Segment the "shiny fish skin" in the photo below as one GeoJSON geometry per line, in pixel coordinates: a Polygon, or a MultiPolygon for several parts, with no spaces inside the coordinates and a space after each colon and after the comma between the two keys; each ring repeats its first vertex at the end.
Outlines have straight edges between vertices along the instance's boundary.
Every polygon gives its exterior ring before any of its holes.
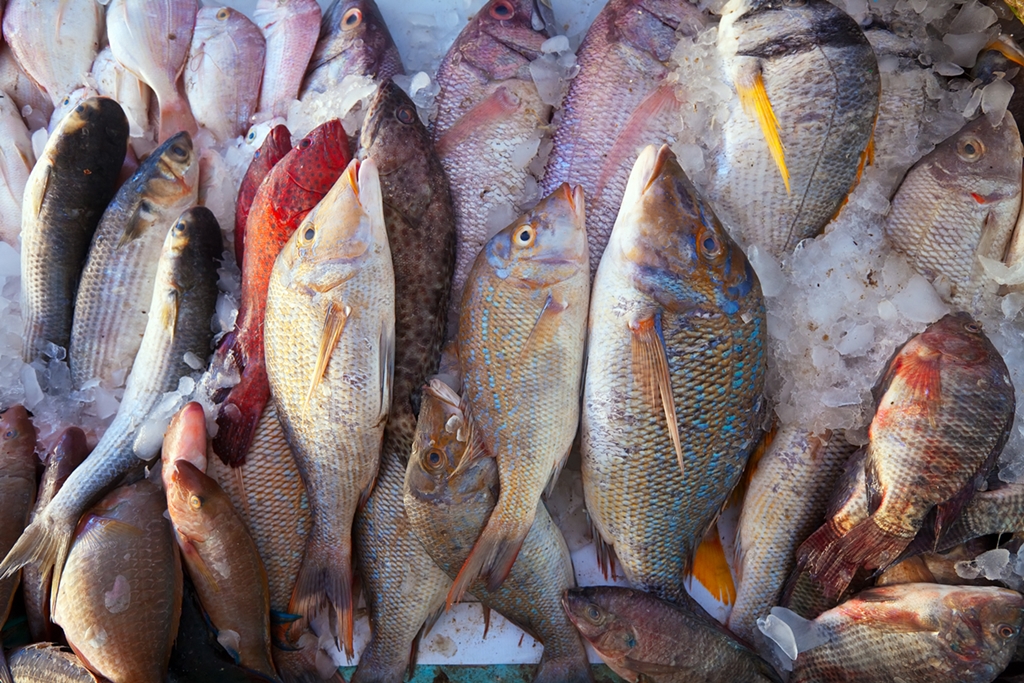
{"type": "Polygon", "coordinates": [[[316,45],[321,19],[321,9],[316,0],[258,0],[253,16],[254,21],[263,33],[266,40],[267,50],[264,72],[258,107],[259,112],[271,113],[278,116],[286,113],[289,105],[298,95],[308,63],[316,45]]]}
{"type": "Polygon", "coordinates": [[[245,132],[256,109],[266,53],[266,42],[261,32],[245,14],[228,7],[202,7],[198,12],[183,75],[185,92],[197,123],[208,130],[221,142],[237,137],[245,132]]]}
{"type": "Polygon", "coordinates": [[[74,653],[54,644],[37,642],[12,652],[9,658],[15,683],[98,683],[94,675],[85,667],[74,653]]]}
{"type": "Polygon", "coordinates": [[[615,586],[595,586],[568,590],[562,603],[571,620],[607,664],[627,681],[636,681],[640,675],[655,683],[688,683],[694,681],[706,683],[767,683],[779,680],[770,666],[707,615],[699,614],[640,591],[615,586]]]}
{"type": "Polygon", "coordinates": [[[142,334],[146,328],[159,258],[168,229],[184,210],[195,203],[198,189],[199,164],[189,134],[181,133],[167,141],[150,156],[118,191],[104,213],[94,236],[78,287],[69,356],[73,384],[78,388],[95,377],[107,388],[121,387],[129,373],[140,347],[142,334]]]}
{"type": "Polygon", "coordinates": [[[595,274],[614,223],[632,165],[640,151],[649,144],[671,143],[679,106],[674,86],[664,80],[675,67],[670,58],[679,40],[677,28],[682,35],[693,35],[705,20],[705,15],[687,0],[611,0],[597,16],[577,51],[578,74],[571,80],[562,108],[562,119],[553,137],[553,146],[540,190],[546,195],[563,182],[583,185],[587,200],[587,233],[590,244],[591,274],[595,274]]]}
{"type": "Polygon", "coordinates": [[[582,424],[582,475],[588,513],[605,543],[612,545],[631,585],[678,604],[689,602],[683,582],[694,551],[726,501],[760,436],[759,425],[765,373],[765,310],[758,280],[743,254],[698,195],[666,146],[659,150],[647,147],[633,168],[617,221],[597,274],[592,297],[582,424]],[[667,399],[659,399],[658,354],[666,358],[665,395],[671,393],[682,453],[681,463],[665,415],[670,414],[667,399]]]}
{"type": "Polygon", "coordinates": [[[114,100],[94,97],[82,103],[64,119],[49,139],[27,182],[22,207],[22,306],[25,325],[23,359],[29,362],[41,353],[47,341],[68,349],[73,330],[72,306],[89,246],[106,207],[115,193],[117,178],[124,160],[127,146],[128,124],[122,109],[114,100]]]}
{"type": "Polygon", "coordinates": [[[856,182],[877,115],[881,81],[874,52],[857,23],[827,0],[810,0],[798,3],[779,3],[768,0],[731,0],[723,9],[718,34],[718,49],[728,81],[740,90],[754,92],[758,78],[776,119],[789,180],[789,192],[756,118],[734,99],[731,116],[724,124],[724,145],[714,159],[708,196],[724,226],[743,248],[759,243],[777,258],[790,252],[800,240],[817,234],[838,211],[856,182]]]}
{"type": "Polygon", "coordinates": [[[20,245],[19,239],[22,229],[22,201],[30,174],[35,162],[35,158],[28,129],[21,116],[19,108],[15,106],[13,99],[0,89],[0,239],[18,250],[20,245]]]}
{"type": "Polygon", "coordinates": [[[70,644],[87,667],[114,683],[132,683],[164,680],[180,615],[182,594],[182,570],[169,523],[164,517],[165,501],[163,490],[147,480],[142,481],[114,490],[87,513],[81,521],[57,592],[54,620],[63,627],[70,644]]]}
{"type": "Polygon", "coordinates": [[[243,266],[244,248],[244,238],[247,219],[259,187],[277,163],[292,149],[290,132],[285,125],[276,125],[268,134],[260,147],[256,150],[239,187],[235,216],[234,246],[237,264],[240,270],[243,266]]]}

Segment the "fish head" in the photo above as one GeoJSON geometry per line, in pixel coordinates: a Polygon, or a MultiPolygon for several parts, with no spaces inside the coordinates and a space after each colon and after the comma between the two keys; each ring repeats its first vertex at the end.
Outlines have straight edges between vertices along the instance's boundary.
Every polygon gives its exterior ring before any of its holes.
{"type": "MultiPolygon", "coordinates": [[[[104,130],[110,140],[116,140],[123,136],[123,132],[128,126],[127,118],[120,104],[111,98],[99,96],[94,96],[81,99],[72,107],[68,109],[65,117],[57,124],[60,128],[61,133],[66,134],[79,130],[99,121],[107,122],[107,126],[104,130]]],[[[51,126],[51,135],[55,135],[58,131],[51,126]]]]}
{"type": "Polygon", "coordinates": [[[941,143],[934,152],[922,161],[936,184],[947,191],[962,193],[982,207],[1021,194],[1021,159],[1024,154],[1020,135],[1012,114],[1007,111],[996,125],[992,125],[987,116],[983,116],[963,127],[960,131],[941,143]]]}
{"type": "Polygon", "coordinates": [[[98,109],[90,106],[83,111],[78,113],[78,107],[86,101],[98,99],[99,93],[95,88],[87,85],[79,87],[67,94],[58,104],[51,115],[49,129],[51,133],[63,119],[74,112],[79,115],[75,119],[83,121],[98,109]]]}
{"type": "Polygon", "coordinates": [[[965,312],[956,312],[945,316],[929,327],[915,340],[908,344],[909,350],[924,358],[930,354],[940,354],[943,362],[964,365],[975,365],[987,363],[993,354],[997,353],[984,332],[981,324],[965,312]]]}
{"type": "Polygon", "coordinates": [[[205,536],[205,521],[214,519],[223,513],[225,502],[230,505],[225,493],[215,481],[187,460],[181,459],[172,462],[165,470],[163,474],[167,496],[167,504],[174,525],[189,537],[198,540],[205,536]]]}
{"type": "Polygon", "coordinates": [[[328,62],[339,61],[338,74],[364,74],[376,78],[390,51],[394,52],[394,43],[378,7],[374,0],[343,0],[332,4],[323,16],[321,24],[321,40],[330,35],[332,43],[331,48],[323,59],[313,61],[306,72],[310,72],[328,62]]]}
{"type": "Polygon", "coordinates": [[[35,452],[37,433],[27,409],[19,404],[14,405],[0,413],[0,467],[4,468],[5,474],[28,470],[30,474],[26,474],[34,479],[36,462],[35,452]]]}
{"type": "Polygon", "coordinates": [[[219,262],[222,250],[222,244],[219,224],[210,210],[200,205],[185,210],[172,225],[165,239],[162,257],[167,259],[169,263],[188,258],[185,267],[169,267],[159,272],[158,279],[163,285],[179,291],[187,291],[199,284],[196,278],[202,273],[209,272],[211,267],[216,269],[216,264],[211,265],[210,261],[219,262]]]}
{"type": "Polygon", "coordinates": [[[513,223],[494,235],[485,246],[480,257],[484,259],[494,276],[506,282],[530,289],[541,289],[569,279],[582,273],[588,276],[589,249],[585,229],[584,193],[581,186],[573,188],[565,183],[513,223]]]}
{"type": "MultiPolygon", "coordinates": [[[[363,153],[374,156],[380,174],[384,176],[414,164],[422,165],[423,161],[432,153],[432,144],[426,129],[420,121],[415,104],[391,79],[380,84],[366,112],[362,128],[360,144],[363,153]]],[[[409,188],[410,193],[416,190],[409,188]]]]}
{"type": "Polygon", "coordinates": [[[1024,616],[1024,597],[1019,593],[1004,588],[957,586],[945,588],[941,596],[941,606],[944,616],[938,636],[950,648],[945,658],[950,670],[959,674],[956,680],[987,680],[996,676],[1006,665],[1015,649],[1024,616]],[[990,675],[986,678],[980,674],[979,669],[987,670],[990,675]]]}
{"type": "Polygon", "coordinates": [[[294,149],[288,154],[290,158],[281,161],[288,162],[287,166],[297,165],[305,169],[321,169],[326,172],[344,168],[350,161],[348,137],[339,119],[332,119],[318,126],[296,144],[294,149]]]}
{"type": "Polygon", "coordinates": [[[630,599],[634,591],[627,589],[609,590],[614,587],[593,586],[589,587],[568,589],[562,597],[562,605],[570,620],[581,634],[606,661],[621,661],[638,646],[637,633],[629,619],[617,613],[618,602],[630,599]]]}
{"type": "Polygon", "coordinates": [[[502,80],[519,76],[520,70],[542,54],[541,47],[549,36],[545,26],[548,21],[554,22],[549,0],[490,0],[471,21],[458,40],[456,48],[462,59],[483,72],[488,80],[502,80]]]}
{"type": "Polygon", "coordinates": [[[199,177],[199,164],[191,136],[187,131],[180,131],[161,144],[139,168],[135,175],[152,173],[144,191],[153,201],[169,206],[192,196],[196,193],[199,177]]]}

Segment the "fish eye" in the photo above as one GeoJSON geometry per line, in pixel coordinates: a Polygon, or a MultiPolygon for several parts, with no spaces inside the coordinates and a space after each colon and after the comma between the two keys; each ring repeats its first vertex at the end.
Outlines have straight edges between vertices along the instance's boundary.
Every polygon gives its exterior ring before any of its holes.
{"type": "Polygon", "coordinates": [[[14,430],[9,430],[4,433],[4,438],[7,439],[12,439],[17,436],[17,432],[14,430]]]}
{"type": "Polygon", "coordinates": [[[968,162],[974,162],[981,158],[985,153],[985,147],[981,140],[973,136],[968,136],[958,141],[957,148],[957,153],[960,158],[968,162]]]}
{"type": "Polygon", "coordinates": [[[313,240],[315,236],[315,228],[311,226],[305,230],[303,236],[304,240],[308,242],[313,240]]]}
{"type": "Polygon", "coordinates": [[[533,245],[536,234],[535,228],[531,225],[527,224],[516,229],[513,239],[516,245],[522,247],[529,247],[533,245]]]}
{"type": "Polygon", "coordinates": [[[171,148],[171,152],[177,156],[182,157],[186,157],[186,150],[182,147],[178,145],[173,145],[171,148]]]}
{"type": "Polygon", "coordinates": [[[255,140],[256,136],[256,134],[254,130],[248,133],[247,138],[250,141],[255,140]]]}
{"type": "Polygon", "coordinates": [[[427,455],[427,462],[430,469],[438,469],[443,461],[443,454],[437,449],[431,449],[427,455]]]}
{"type": "Polygon", "coordinates": [[[586,611],[586,615],[588,619],[594,622],[597,622],[601,615],[599,608],[595,605],[591,603],[587,606],[586,611]]]}
{"type": "Polygon", "coordinates": [[[342,20],[342,25],[345,30],[350,30],[358,27],[362,23],[363,17],[361,10],[357,8],[352,8],[345,13],[342,20]]]}
{"type": "Polygon", "coordinates": [[[1016,629],[1010,625],[1006,624],[1003,624],[998,627],[998,633],[1002,638],[1007,639],[1013,637],[1016,633],[1016,629]]]}
{"type": "Polygon", "coordinates": [[[415,119],[415,114],[410,107],[404,106],[399,108],[396,114],[396,118],[402,123],[408,125],[413,123],[415,119]]]}
{"type": "Polygon", "coordinates": [[[256,150],[256,151],[254,154],[254,159],[258,159],[260,156],[260,150],[256,150]]]}
{"type": "Polygon", "coordinates": [[[190,496],[188,501],[191,508],[197,510],[202,507],[202,499],[198,496],[194,494],[190,496]]]}
{"type": "Polygon", "coordinates": [[[627,648],[631,649],[637,646],[636,640],[633,634],[631,633],[626,635],[624,643],[627,648]]]}
{"type": "Polygon", "coordinates": [[[504,21],[511,20],[515,14],[515,8],[509,0],[499,0],[493,4],[490,10],[490,13],[493,18],[500,21],[504,21]]]}
{"type": "Polygon", "coordinates": [[[976,334],[981,332],[981,326],[974,322],[968,322],[970,323],[965,323],[963,327],[967,332],[976,334]]]}
{"type": "Polygon", "coordinates": [[[226,20],[229,16],[230,12],[229,12],[228,8],[221,8],[216,15],[216,19],[221,21],[226,20]]]}
{"type": "Polygon", "coordinates": [[[715,257],[721,252],[721,245],[716,236],[712,233],[706,233],[700,241],[700,246],[703,253],[709,257],[715,257]]]}
{"type": "MultiPolygon", "coordinates": [[[[70,97],[67,97],[63,100],[62,105],[65,106],[69,105],[70,101],[70,97]]],[[[81,106],[77,108],[75,109],[79,111],[83,110],[82,109],[81,106]]]]}
{"type": "Polygon", "coordinates": [[[298,146],[301,149],[305,149],[309,147],[311,145],[312,141],[309,137],[305,138],[301,141],[300,142],[298,146]]]}

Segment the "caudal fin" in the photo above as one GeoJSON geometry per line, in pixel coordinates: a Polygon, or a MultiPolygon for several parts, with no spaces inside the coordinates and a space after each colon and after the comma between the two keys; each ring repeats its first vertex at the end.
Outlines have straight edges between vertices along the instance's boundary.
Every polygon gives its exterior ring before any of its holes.
{"type": "Polygon", "coordinates": [[[300,632],[305,630],[315,617],[333,607],[336,613],[340,643],[349,659],[354,657],[353,639],[354,621],[353,597],[352,546],[350,533],[341,538],[333,538],[323,535],[315,523],[306,544],[303,560],[289,605],[289,611],[301,616],[295,623],[295,628],[300,632]]]}
{"type": "Polygon", "coordinates": [[[834,600],[848,587],[858,569],[866,566],[872,569],[884,569],[897,559],[914,538],[894,535],[883,530],[875,522],[874,517],[869,517],[856,525],[845,535],[829,545],[826,551],[822,553],[813,561],[807,562],[807,567],[816,581],[820,584],[826,596],[834,600]]]}
{"type": "Polygon", "coordinates": [[[13,575],[21,568],[31,563],[37,565],[40,572],[44,574],[52,567],[54,569],[52,582],[51,615],[63,568],[71,543],[73,529],[59,528],[57,524],[44,514],[45,512],[26,528],[0,565],[0,580],[13,575]]]}
{"type": "Polygon", "coordinates": [[[254,436],[261,415],[270,397],[269,381],[263,363],[248,363],[242,373],[240,381],[230,392],[221,406],[216,419],[218,431],[213,440],[213,448],[224,463],[234,467],[243,465],[254,436]]]}
{"type": "Polygon", "coordinates": [[[186,98],[175,90],[173,98],[169,98],[167,102],[161,102],[159,125],[159,138],[158,142],[162,142],[181,131],[185,131],[194,136],[199,130],[186,98]]]}
{"type": "Polygon", "coordinates": [[[501,503],[500,497],[498,503],[454,581],[447,597],[446,604],[447,610],[460,601],[476,578],[485,577],[488,591],[496,591],[508,576],[532,524],[533,516],[526,520],[522,520],[512,529],[500,529],[499,514],[501,503]]]}

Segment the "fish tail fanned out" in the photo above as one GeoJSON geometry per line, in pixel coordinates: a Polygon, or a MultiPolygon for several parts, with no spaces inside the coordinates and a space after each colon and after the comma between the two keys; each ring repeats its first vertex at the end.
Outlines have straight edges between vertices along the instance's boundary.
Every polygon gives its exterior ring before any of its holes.
{"type": "Polygon", "coordinates": [[[447,610],[461,600],[471,584],[478,578],[485,577],[488,591],[496,591],[508,576],[532,524],[533,516],[526,520],[525,528],[521,521],[511,529],[503,528],[500,520],[501,498],[498,502],[465,562],[457,575],[447,596],[446,604],[447,610]]]}
{"type": "Polygon", "coordinates": [[[258,362],[246,366],[241,375],[240,382],[230,392],[221,406],[216,419],[218,427],[217,435],[213,439],[213,449],[225,464],[238,468],[244,463],[262,413],[270,397],[269,382],[265,368],[258,362]]]}
{"type": "Polygon", "coordinates": [[[821,586],[827,597],[834,599],[843,593],[853,579],[858,569],[865,566],[881,570],[891,565],[914,538],[893,534],[879,527],[872,516],[856,525],[846,534],[829,545],[828,549],[813,562],[807,565],[813,577],[821,586]]]}
{"type": "Polygon", "coordinates": [[[353,593],[352,546],[350,537],[341,539],[327,537],[320,532],[315,522],[307,541],[302,563],[289,605],[289,611],[301,615],[294,625],[301,633],[320,614],[333,606],[337,619],[339,645],[350,659],[354,657],[353,641],[354,619],[353,593]]]}
{"type": "Polygon", "coordinates": [[[41,574],[45,574],[50,568],[54,568],[52,584],[51,613],[52,614],[63,566],[69,552],[73,529],[64,529],[44,514],[25,529],[0,565],[0,580],[12,576],[19,570],[29,564],[37,565],[41,574]]]}
{"type": "Polygon", "coordinates": [[[694,580],[703,586],[713,598],[726,605],[733,605],[736,599],[736,588],[720,537],[717,523],[713,524],[696,550],[691,564],[687,573],[687,578],[694,580]]]}

